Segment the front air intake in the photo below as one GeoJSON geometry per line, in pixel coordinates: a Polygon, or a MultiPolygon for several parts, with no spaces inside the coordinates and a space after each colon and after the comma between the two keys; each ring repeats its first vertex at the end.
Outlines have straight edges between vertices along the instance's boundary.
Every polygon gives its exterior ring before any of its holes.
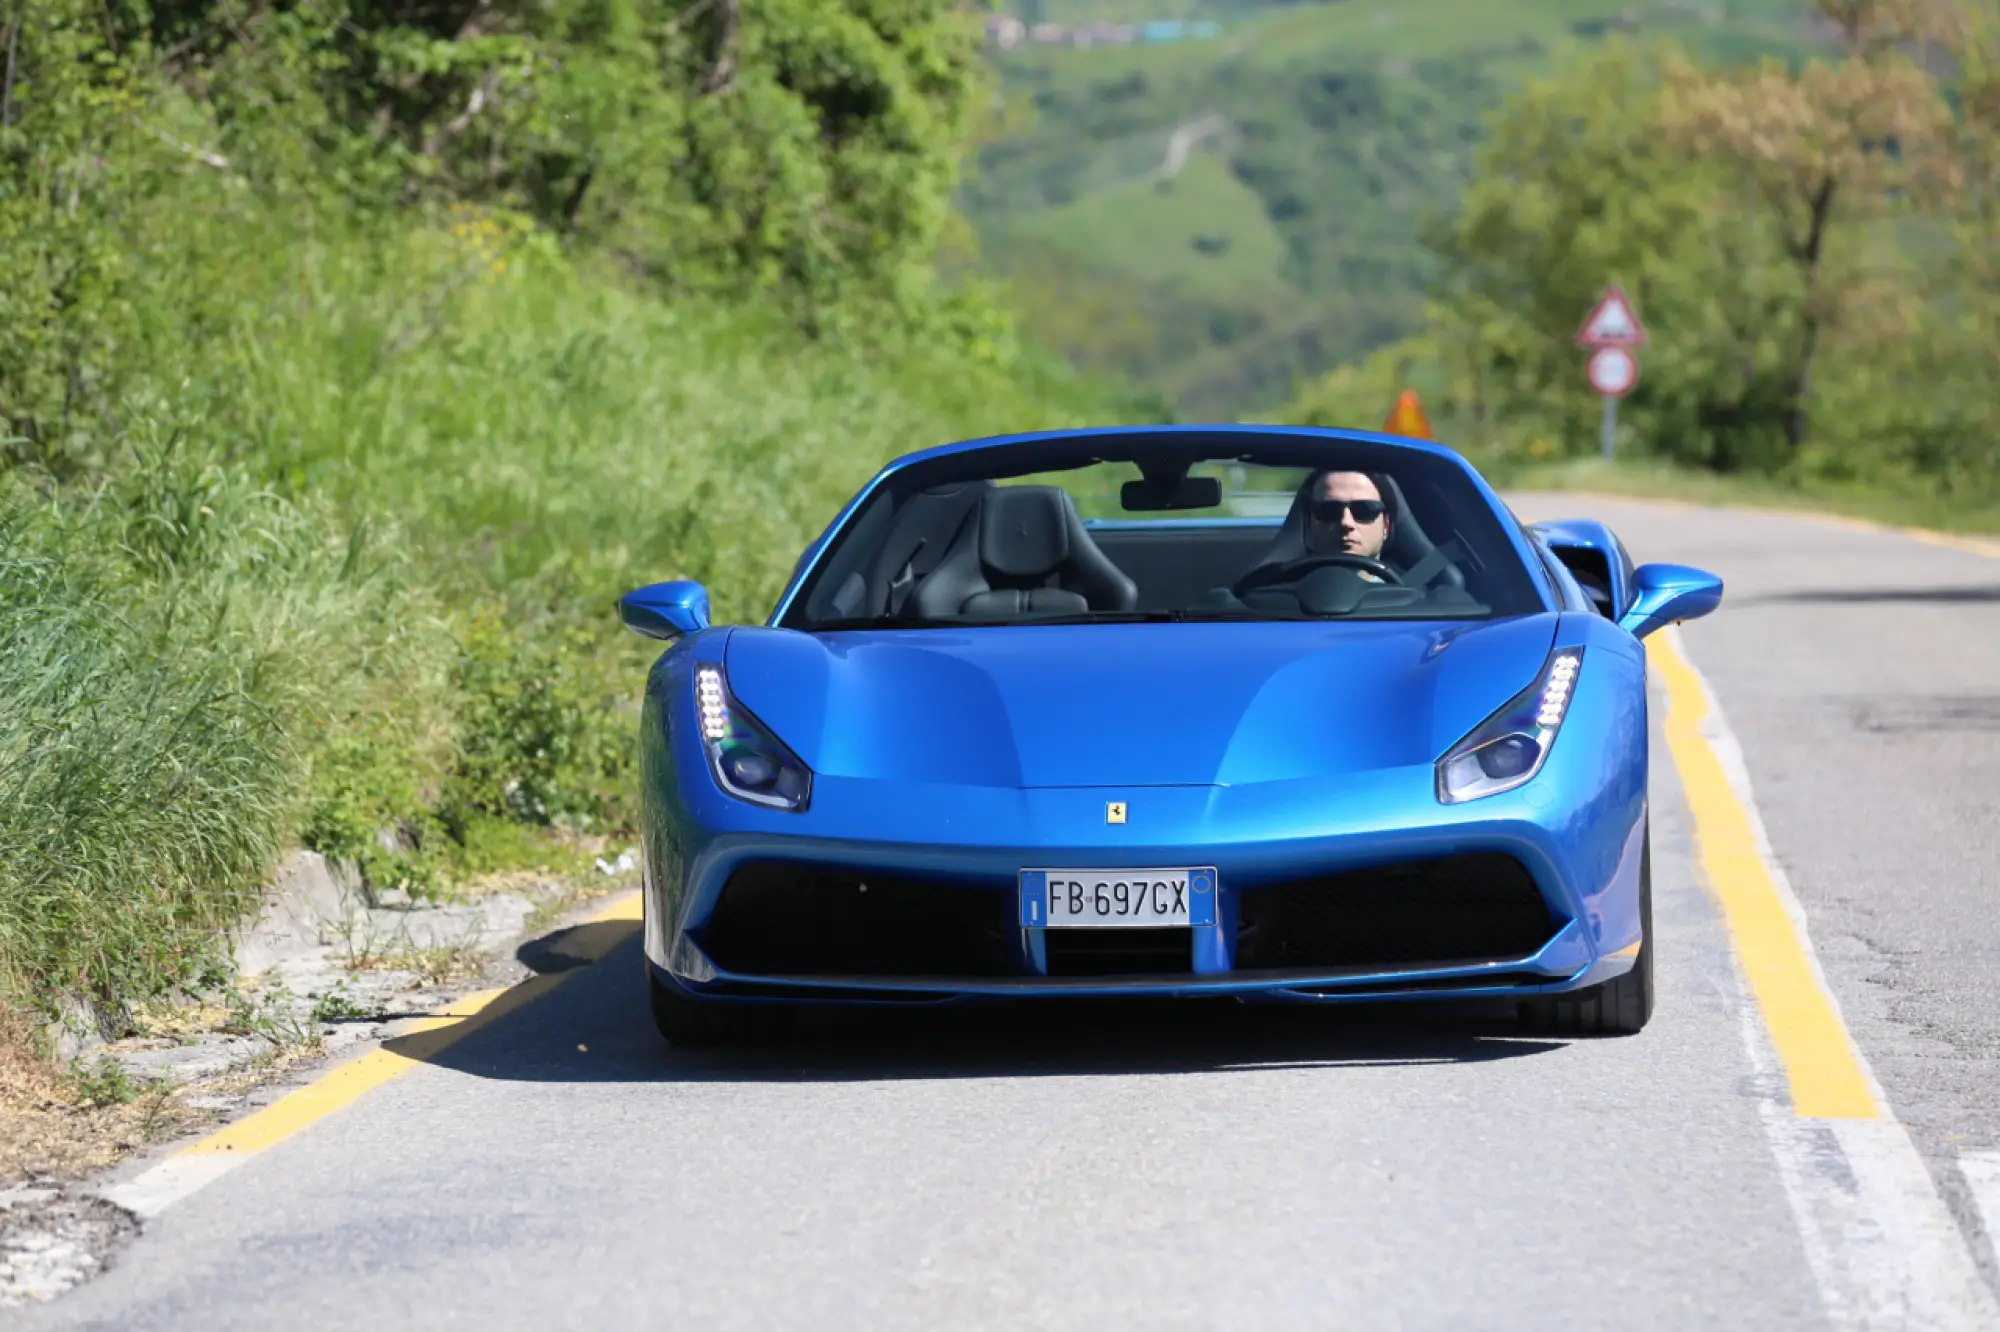
{"type": "Polygon", "coordinates": [[[806,976],[992,978],[1017,974],[1013,941],[1018,937],[1013,887],[995,888],[832,867],[768,862],[746,865],[732,873],[706,926],[697,935],[703,949],[720,968],[745,976],[802,977],[806,976]]]}
{"type": "Polygon", "coordinates": [[[1236,970],[1286,970],[1462,964],[1523,958],[1538,951],[1560,927],[1527,869],[1510,855],[1483,853],[1368,868],[1245,889],[1240,899],[1236,970]]]}

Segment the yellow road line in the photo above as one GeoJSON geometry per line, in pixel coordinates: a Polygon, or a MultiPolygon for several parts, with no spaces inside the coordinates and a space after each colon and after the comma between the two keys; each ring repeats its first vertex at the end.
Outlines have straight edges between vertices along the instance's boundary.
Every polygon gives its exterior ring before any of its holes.
{"type": "MultiPolygon", "coordinates": [[[[416,1019],[384,1045],[330,1069],[306,1085],[183,1149],[175,1156],[251,1155],[269,1148],[344,1107],[480,1029],[542,997],[569,978],[571,970],[536,975],[514,986],[466,995],[443,1012],[416,1019]]],[[[553,951],[589,964],[602,958],[632,933],[631,923],[641,918],[638,892],[623,894],[574,928],[553,951]]]]}
{"type": "Polygon", "coordinates": [[[1702,732],[1709,705],[1700,678],[1667,633],[1648,638],[1649,655],[1665,686],[1670,704],[1664,728],[1672,757],[1680,773],[1695,826],[1700,865],[1721,907],[1747,981],[1787,1076],[1796,1114],[1804,1118],[1877,1119],[1885,1116],[1862,1061],[1790,915],[1757,843],[1749,811],[1733,790],[1722,761],[1702,732]]]}

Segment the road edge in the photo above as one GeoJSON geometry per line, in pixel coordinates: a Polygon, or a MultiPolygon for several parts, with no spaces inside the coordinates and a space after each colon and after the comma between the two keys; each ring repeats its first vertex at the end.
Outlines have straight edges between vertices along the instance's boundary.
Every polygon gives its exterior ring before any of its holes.
{"type": "Polygon", "coordinates": [[[572,966],[531,976],[513,985],[469,994],[440,1010],[402,1023],[385,1039],[325,1069],[281,1097],[178,1149],[135,1175],[96,1190],[97,1195],[147,1221],[259,1155],[423,1063],[473,1033],[545,996],[583,969],[601,960],[639,928],[641,893],[635,889],[620,894],[578,919],[551,953],[574,961],[572,966]]]}
{"type": "Polygon", "coordinates": [[[1756,806],[1745,759],[1712,689],[1685,650],[1679,628],[1669,627],[1648,642],[1649,656],[1662,675],[1668,699],[1667,735],[1694,825],[1697,871],[1721,912],[1744,993],[1742,1027],[1747,1051],[1761,1082],[1784,1082],[1788,1096],[1759,1098],[1760,1116],[1829,1319],[1840,1329],[1918,1328],[1970,1332],[2000,1326],[2000,1303],[1981,1275],[1968,1243],[1844,1021],[1812,945],[1806,913],[1778,860],[1756,806]]]}

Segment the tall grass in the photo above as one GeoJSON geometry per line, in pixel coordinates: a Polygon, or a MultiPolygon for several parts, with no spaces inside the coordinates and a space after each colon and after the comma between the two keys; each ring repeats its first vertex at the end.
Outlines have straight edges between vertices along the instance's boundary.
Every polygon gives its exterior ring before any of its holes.
{"type": "MultiPolygon", "coordinates": [[[[0,841],[0,985],[14,1001],[66,991],[92,994],[110,1003],[216,973],[218,932],[255,904],[255,882],[300,811],[327,733],[412,728],[399,762],[438,764],[437,686],[427,688],[421,612],[405,586],[372,559],[358,532],[343,541],[323,518],[234,472],[188,457],[180,440],[143,440],[128,474],[84,494],[42,490],[8,476],[0,495],[0,841]]],[[[442,680],[441,634],[433,633],[428,675],[442,680]]]]}
{"type": "Polygon", "coordinates": [[[297,490],[330,496],[348,513],[395,512],[411,529],[429,566],[458,594],[537,598],[608,627],[608,598],[635,582],[684,575],[710,583],[720,616],[746,619],[766,612],[802,548],[873,469],[897,454],[965,435],[1097,419],[1120,410],[1102,391],[1014,359],[901,340],[854,347],[808,343],[758,310],[672,304],[626,291],[614,274],[572,264],[505,235],[467,250],[448,231],[410,238],[388,267],[378,247],[309,245],[269,282],[296,299],[240,303],[223,382],[210,385],[255,435],[255,462],[297,490]]]}
{"type": "Polygon", "coordinates": [[[473,863],[496,823],[616,831],[630,817],[636,696],[648,649],[616,628],[613,598],[629,586],[679,575],[709,584],[720,619],[761,619],[803,549],[872,470],[895,454],[966,435],[1115,418],[1123,406],[975,331],[847,345],[811,343],[756,310],[674,305],[627,290],[614,273],[573,264],[531,232],[462,211],[433,225],[310,235],[272,223],[212,223],[157,281],[123,389],[127,408],[93,490],[0,477],[0,981],[17,1003],[85,990],[110,1005],[222,973],[216,935],[253,906],[258,879],[288,841],[359,860],[370,879],[429,889],[473,863]]]}

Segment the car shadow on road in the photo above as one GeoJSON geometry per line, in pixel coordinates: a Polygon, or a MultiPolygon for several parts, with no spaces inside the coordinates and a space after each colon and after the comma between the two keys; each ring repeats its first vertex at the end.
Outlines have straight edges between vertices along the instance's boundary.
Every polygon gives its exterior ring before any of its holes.
{"type": "Polygon", "coordinates": [[[424,1037],[394,1038],[385,1045],[426,1063],[496,1080],[536,1082],[827,1082],[1195,1073],[1316,1068],[1446,1065],[1516,1058],[1558,1050],[1565,1042],[1519,1035],[1511,1010],[1487,1005],[1261,1005],[1222,1000],[1069,1001],[820,1010],[810,1015],[801,1031],[778,1042],[742,1048],[698,1049],[670,1046],[655,1033],[648,1009],[636,931],[591,967],[554,966],[542,974],[548,991],[441,1047],[424,1037]]]}

